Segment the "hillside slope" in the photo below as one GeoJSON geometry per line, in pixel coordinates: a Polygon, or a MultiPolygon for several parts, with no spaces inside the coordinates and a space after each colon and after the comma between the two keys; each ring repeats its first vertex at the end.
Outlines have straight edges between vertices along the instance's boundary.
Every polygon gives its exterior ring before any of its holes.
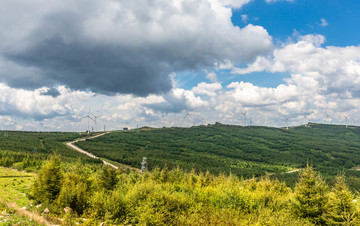
{"type": "Polygon", "coordinates": [[[20,169],[20,170],[35,171],[40,168],[44,160],[47,160],[49,156],[54,153],[61,155],[63,161],[68,162],[75,162],[79,160],[84,163],[88,163],[92,164],[103,163],[99,160],[94,159],[74,151],[65,145],[65,143],[85,136],[78,133],[47,132],[35,132],[13,131],[0,131],[0,166],[10,167],[20,169]]]}
{"type": "Polygon", "coordinates": [[[298,168],[303,168],[308,162],[325,175],[335,175],[341,170],[355,167],[360,165],[360,128],[334,125],[311,124],[306,127],[302,126],[285,129],[262,127],[247,127],[216,124],[205,126],[200,126],[188,128],[139,129],[126,132],[125,131],[113,132],[100,138],[77,143],[78,146],[98,156],[103,157],[139,168],[143,157],[147,157],[149,168],[163,167],[172,168],[179,167],[186,170],[209,171],[216,174],[221,173],[231,173],[240,176],[249,177],[263,175],[267,173],[283,173],[298,168]]]}

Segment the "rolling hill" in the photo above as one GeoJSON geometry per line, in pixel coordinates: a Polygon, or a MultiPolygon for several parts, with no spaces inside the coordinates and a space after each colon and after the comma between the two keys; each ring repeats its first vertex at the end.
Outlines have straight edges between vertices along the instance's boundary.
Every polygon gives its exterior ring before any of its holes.
{"type": "Polygon", "coordinates": [[[141,129],[113,132],[99,138],[77,143],[78,146],[98,156],[140,168],[140,164],[143,157],[147,157],[149,169],[166,167],[171,169],[178,167],[185,170],[206,171],[215,174],[223,173],[228,174],[230,173],[247,178],[267,174],[281,174],[296,169],[305,167],[307,163],[311,164],[324,175],[334,176],[342,170],[357,177],[358,172],[352,169],[360,164],[360,127],[347,127],[339,125],[310,124],[306,126],[293,127],[288,130],[280,128],[260,127],[251,126],[247,127],[218,124],[213,125],[184,128],[141,129]]]}

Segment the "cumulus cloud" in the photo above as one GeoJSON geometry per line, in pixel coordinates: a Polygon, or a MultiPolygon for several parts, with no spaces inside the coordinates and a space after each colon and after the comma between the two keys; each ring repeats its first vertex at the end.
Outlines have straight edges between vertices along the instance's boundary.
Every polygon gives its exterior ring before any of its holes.
{"type": "Polygon", "coordinates": [[[144,107],[145,106],[154,110],[157,112],[170,113],[179,113],[183,111],[185,109],[190,110],[195,108],[199,108],[208,105],[207,101],[202,99],[201,97],[195,95],[195,93],[191,90],[187,90],[178,88],[174,88],[172,91],[162,96],[163,99],[164,100],[158,103],[145,104],[144,107]]]}
{"type": "Polygon", "coordinates": [[[0,64],[7,65],[0,70],[1,81],[13,87],[31,89],[47,86],[65,85],[72,89],[82,90],[89,89],[94,92],[112,95],[119,93],[128,93],[144,96],[154,93],[164,93],[173,88],[170,73],[202,67],[213,67],[214,63],[221,63],[228,60],[236,64],[252,60],[256,56],[270,50],[272,45],[272,39],[265,29],[259,26],[249,25],[243,28],[235,27],[231,21],[231,8],[239,8],[251,0],[189,0],[185,1],[167,0],[148,1],[144,0],[127,1],[123,0],[116,1],[110,0],[99,1],[91,0],[70,1],[44,0],[29,1],[21,0],[5,0],[0,10],[0,21],[7,21],[0,26],[0,64]],[[17,15],[28,15],[23,17],[17,15]]]}
{"type": "Polygon", "coordinates": [[[245,68],[239,68],[233,67],[232,73],[237,74],[246,74],[264,71],[271,73],[281,72],[291,74],[288,78],[284,79],[285,84],[272,88],[258,87],[248,83],[232,83],[227,87],[234,88],[231,95],[245,106],[255,105],[255,103],[263,103],[262,110],[267,109],[278,114],[285,115],[289,115],[299,120],[300,115],[308,115],[313,120],[323,118],[324,112],[330,112],[332,118],[338,122],[343,122],[343,114],[349,114],[356,121],[358,117],[359,110],[360,84],[360,46],[354,46],[341,47],[329,46],[323,47],[326,38],[321,35],[307,35],[305,36],[300,36],[296,42],[289,42],[275,49],[270,56],[260,56],[245,68]]]}
{"type": "Polygon", "coordinates": [[[0,83],[0,115],[16,116],[28,118],[33,118],[37,120],[42,120],[45,118],[53,118],[59,116],[68,116],[75,111],[76,112],[78,105],[84,100],[89,99],[95,94],[78,91],[74,92],[63,86],[58,87],[55,91],[45,87],[37,89],[33,91],[22,89],[11,88],[3,83],[0,83]],[[50,91],[51,92],[58,92],[54,96],[49,94],[43,95],[50,91]]]}
{"type": "Polygon", "coordinates": [[[283,102],[291,100],[299,95],[298,91],[296,86],[292,85],[287,86],[285,85],[280,85],[275,88],[268,88],[255,86],[250,83],[240,82],[234,82],[226,87],[234,89],[227,94],[231,94],[233,98],[244,106],[255,106],[275,104],[280,104],[283,102]]]}
{"type": "Polygon", "coordinates": [[[234,68],[232,73],[239,74],[244,74],[257,71],[280,72],[288,72],[294,75],[286,82],[300,86],[307,84],[316,84],[317,88],[323,94],[327,94],[336,93],[340,95],[348,92],[353,96],[359,96],[360,90],[359,70],[360,58],[360,46],[337,47],[331,46],[321,47],[325,40],[324,36],[318,35],[309,35],[300,37],[298,42],[293,43],[289,43],[279,48],[275,49],[271,57],[259,57],[245,68],[234,68]],[[305,80],[308,82],[302,82],[299,80],[305,80]]]}
{"type": "Polygon", "coordinates": [[[217,82],[208,84],[210,83],[200,82],[196,87],[192,88],[192,91],[196,94],[206,95],[212,97],[216,95],[217,95],[217,91],[221,90],[222,88],[221,84],[217,82]]]}

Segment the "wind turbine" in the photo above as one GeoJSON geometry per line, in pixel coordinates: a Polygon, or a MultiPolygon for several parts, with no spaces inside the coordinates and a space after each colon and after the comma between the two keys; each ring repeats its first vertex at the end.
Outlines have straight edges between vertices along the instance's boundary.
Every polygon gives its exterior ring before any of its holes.
{"type": "Polygon", "coordinates": [[[324,113],[325,117],[325,125],[327,123],[328,119],[331,115],[330,115],[326,112],[324,113]]]}
{"type": "Polygon", "coordinates": [[[85,118],[87,118],[88,126],[88,130],[86,131],[90,132],[89,123],[90,118],[93,122],[95,120],[90,116],[91,112],[90,114],[90,107],[89,109],[89,113],[85,116],[80,119],[81,120],[85,118]]]}
{"type": "Polygon", "coordinates": [[[244,124],[242,125],[246,126],[246,118],[247,112],[245,111],[240,113],[244,116],[244,124]]]}
{"type": "Polygon", "coordinates": [[[346,127],[348,127],[347,122],[347,121],[349,117],[348,115],[344,115],[343,117],[345,118],[346,127]]]}
{"type": "Polygon", "coordinates": [[[250,116],[249,118],[249,126],[252,126],[253,121],[252,120],[250,116]]]}
{"type": "Polygon", "coordinates": [[[304,122],[305,128],[307,125],[307,117],[308,116],[304,115],[304,122]]]}
{"type": "Polygon", "coordinates": [[[95,126],[95,132],[97,132],[97,118],[101,117],[103,115],[100,115],[96,116],[96,115],[90,112],[90,111],[89,109],[89,113],[93,115],[94,119],[93,122],[94,120],[95,126]]]}
{"type": "Polygon", "coordinates": [[[286,123],[287,127],[287,131],[289,127],[288,126],[288,121],[290,117],[289,116],[285,116],[286,123]]]}
{"type": "Polygon", "coordinates": [[[186,113],[183,119],[184,119],[189,116],[191,116],[191,112],[190,114],[187,110],[186,113]]]}
{"type": "MultiPolygon", "coordinates": [[[[192,114],[187,111],[186,112],[186,113],[183,119],[186,119],[187,117],[191,119],[192,114]]],[[[195,125],[195,120],[194,122],[194,127],[195,125]]]]}

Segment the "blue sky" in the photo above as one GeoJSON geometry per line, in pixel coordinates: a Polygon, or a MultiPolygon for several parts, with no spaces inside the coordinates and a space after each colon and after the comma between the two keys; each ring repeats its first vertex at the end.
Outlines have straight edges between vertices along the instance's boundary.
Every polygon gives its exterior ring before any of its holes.
{"type": "MultiPolygon", "coordinates": [[[[316,34],[321,34],[327,39],[323,46],[337,46],[342,47],[354,45],[359,45],[360,29],[359,31],[360,18],[359,14],[360,10],[360,1],[323,0],[281,1],[268,3],[264,0],[254,0],[239,9],[233,9],[231,20],[234,25],[241,28],[249,24],[258,25],[264,27],[274,40],[274,45],[280,45],[297,35],[316,34]]],[[[241,81],[250,82],[260,86],[269,87],[274,87],[284,83],[283,79],[289,77],[289,73],[277,73],[257,72],[239,76],[231,75],[230,70],[223,70],[219,75],[222,81],[227,84],[233,81],[241,81]]],[[[180,77],[185,77],[180,83],[179,87],[186,88],[190,88],[205,79],[206,73],[202,71],[183,72],[180,77]]]]}
{"type": "MultiPolygon", "coordinates": [[[[303,34],[322,34],[327,39],[323,46],[340,46],[359,45],[360,29],[359,31],[360,18],[359,14],[360,10],[360,1],[324,0],[305,0],[289,2],[285,1],[280,2],[268,3],[262,0],[255,0],[246,5],[242,8],[238,10],[234,9],[232,19],[233,24],[241,27],[250,23],[263,26],[274,39],[275,43],[284,43],[296,33],[303,34]],[[242,19],[242,15],[247,15],[248,18],[246,22],[242,19]],[[324,20],[327,25],[323,24],[324,20]]],[[[289,77],[289,73],[276,73],[272,75],[262,72],[260,73],[254,73],[238,78],[241,80],[251,82],[260,86],[275,87],[283,82],[283,78],[289,77]]]]}
{"type": "Polygon", "coordinates": [[[275,38],[283,42],[287,40],[295,30],[301,34],[308,34],[315,33],[324,35],[326,38],[326,45],[344,46],[353,45],[359,45],[359,29],[358,29],[360,21],[359,13],[360,9],[360,2],[355,0],[349,0],[345,1],[337,0],[305,0],[289,2],[285,1],[279,2],[267,3],[262,0],[255,0],[246,5],[242,8],[238,10],[233,10],[233,15],[232,20],[234,24],[241,27],[248,23],[251,23],[262,26],[275,38]],[[248,20],[246,24],[242,21],[241,15],[248,15],[248,20]],[[328,24],[327,26],[321,26],[321,19],[325,19],[328,24]]]}
{"type": "Polygon", "coordinates": [[[81,131],[87,129],[87,121],[81,119],[90,109],[95,114],[104,115],[97,121],[111,129],[141,126],[187,126],[219,122],[240,125],[248,125],[251,119],[252,125],[285,126],[285,118],[289,117],[289,123],[294,126],[303,124],[305,118],[312,122],[324,123],[326,114],[330,115],[329,122],[344,124],[346,115],[350,117],[348,123],[358,125],[360,121],[360,50],[359,44],[360,2],[353,0],[179,0],[105,0],[101,1],[93,0],[52,0],[50,5],[47,0],[3,0],[0,10],[0,92],[0,129],[81,131]],[[184,119],[187,112],[192,114],[184,119]]]}

